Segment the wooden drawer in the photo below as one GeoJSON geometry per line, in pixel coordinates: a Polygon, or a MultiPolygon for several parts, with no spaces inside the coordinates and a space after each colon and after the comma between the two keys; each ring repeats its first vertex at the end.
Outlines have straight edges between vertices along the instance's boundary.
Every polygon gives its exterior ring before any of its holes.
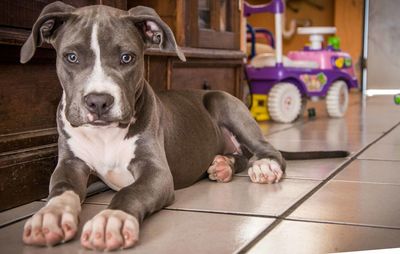
{"type": "Polygon", "coordinates": [[[171,89],[197,89],[218,90],[222,90],[234,95],[237,82],[236,73],[236,68],[232,67],[219,67],[215,68],[205,67],[198,67],[188,68],[181,67],[172,69],[171,84],[171,89]]]}

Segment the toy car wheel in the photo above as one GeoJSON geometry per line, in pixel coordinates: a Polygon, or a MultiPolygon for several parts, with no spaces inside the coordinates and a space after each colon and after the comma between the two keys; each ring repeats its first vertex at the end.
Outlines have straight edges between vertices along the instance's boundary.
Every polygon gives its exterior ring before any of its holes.
{"type": "Polygon", "coordinates": [[[345,115],[348,105],[348,90],[347,86],[345,82],[341,80],[333,82],[333,83],[329,89],[326,98],[326,103],[328,115],[331,117],[342,117],[345,115]]]}
{"type": "Polygon", "coordinates": [[[278,122],[285,123],[289,123],[294,121],[298,116],[300,112],[301,108],[302,101],[300,92],[296,86],[290,83],[277,83],[271,90],[268,96],[268,110],[270,115],[273,120],[278,122]]]}

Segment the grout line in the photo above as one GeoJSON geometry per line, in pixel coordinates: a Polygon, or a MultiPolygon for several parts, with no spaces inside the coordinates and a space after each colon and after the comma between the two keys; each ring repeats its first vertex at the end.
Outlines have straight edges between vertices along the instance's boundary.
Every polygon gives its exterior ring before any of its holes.
{"type": "Polygon", "coordinates": [[[346,222],[326,221],[319,220],[321,221],[319,221],[310,219],[292,218],[286,218],[283,220],[288,221],[290,221],[308,223],[325,224],[336,225],[349,226],[353,226],[367,228],[387,229],[398,230],[400,230],[400,226],[398,227],[394,227],[378,225],[366,224],[361,224],[346,222]]]}
{"type": "Polygon", "coordinates": [[[245,246],[242,249],[238,250],[238,253],[244,253],[254,246],[257,242],[263,238],[270,232],[279,224],[291,214],[310,197],[324,186],[328,182],[333,178],[347,166],[352,162],[357,159],[357,157],[367,149],[376,143],[400,125],[400,122],[396,124],[386,132],[366,146],[353,154],[352,154],[350,159],[346,161],[337,168],[335,172],[334,172],[304,196],[296,202],[289,208],[268,227],[256,237],[245,246]]]}
{"type": "MultiPolygon", "coordinates": [[[[284,176],[282,177],[280,182],[285,179],[288,180],[296,180],[313,181],[319,181],[319,182],[324,180],[325,178],[324,179],[312,178],[310,176],[310,178],[298,176],[284,176]]],[[[250,176],[244,175],[234,175],[234,177],[248,177],[250,176]]],[[[337,168],[333,169],[336,170],[336,169],[337,168]]]]}
{"type": "Polygon", "coordinates": [[[238,212],[230,212],[224,211],[206,210],[190,209],[180,208],[169,208],[167,207],[162,209],[163,210],[174,211],[184,212],[203,213],[210,214],[229,215],[246,217],[250,217],[265,218],[275,219],[279,218],[279,217],[271,215],[251,214],[252,213],[238,212]]]}
{"type": "Polygon", "coordinates": [[[390,162],[395,162],[400,163],[400,160],[392,160],[382,159],[378,159],[370,158],[372,159],[367,158],[363,159],[365,158],[357,158],[357,160],[362,161],[372,161],[381,162],[385,161],[390,162]]]}
{"type": "Polygon", "coordinates": [[[400,162],[400,160],[389,159],[391,160],[386,159],[370,158],[357,158],[357,160],[368,160],[375,161],[379,161],[384,162],[382,161],[396,162],[400,162]]]}
{"type": "Polygon", "coordinates": [[[400,186],[400,183],[396,183],[380,182],[360,181],[362,180],[348,180],[336,179],[332,179],[332,182],[336,182],[349,183],[354,183],[365,184],[378,185],[395,186],[400,186]]]}

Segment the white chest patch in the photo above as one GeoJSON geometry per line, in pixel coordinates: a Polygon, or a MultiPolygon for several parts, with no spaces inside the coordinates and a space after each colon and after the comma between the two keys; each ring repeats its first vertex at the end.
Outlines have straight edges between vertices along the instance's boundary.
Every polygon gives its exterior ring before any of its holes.
{"type": "Polygon", "coordinates": [[[136,142],[139,138],[139,134],[128,139],[125,138],[129,128],[124,129],[116,127],[96,127],[88,126],[72,127],[65,117],[64,111],[62,113],[62,120],[64,124],[64,129],[70,137],[67,142],[74,155],[82,160],[111,188],[117,191],[135,181],[133,174],[128,169],[129,164],[135,156],[136,142]]]}

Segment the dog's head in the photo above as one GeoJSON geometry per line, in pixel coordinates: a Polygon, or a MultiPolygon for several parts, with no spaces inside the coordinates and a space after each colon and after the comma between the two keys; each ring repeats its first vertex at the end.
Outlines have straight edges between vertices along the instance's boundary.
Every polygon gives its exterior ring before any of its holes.
{"type": "Polygon", "coordinates": [[[105,6],[90,6],[77,9],[61,2],[55,2],[46,6],[33,26],[32,32],[21,50],[21,63],[25,63],[31,59],[35,52],[36,48],[44,42],[50,43],[57,51],[57,73],[64,92],[63,99],[63,108],[66,117],[73,127],[87,124],[98,125],[108,125],[112,123],[127,124],[135,117],[135,102],[143,84],[144,70],[144,49],[156,45],[163,49],[175,51],[181,60],[185,60],[184,56],[177,46],[172,31],[160,18],[153,9],[140,6],[124,11],[105,6]]]}

